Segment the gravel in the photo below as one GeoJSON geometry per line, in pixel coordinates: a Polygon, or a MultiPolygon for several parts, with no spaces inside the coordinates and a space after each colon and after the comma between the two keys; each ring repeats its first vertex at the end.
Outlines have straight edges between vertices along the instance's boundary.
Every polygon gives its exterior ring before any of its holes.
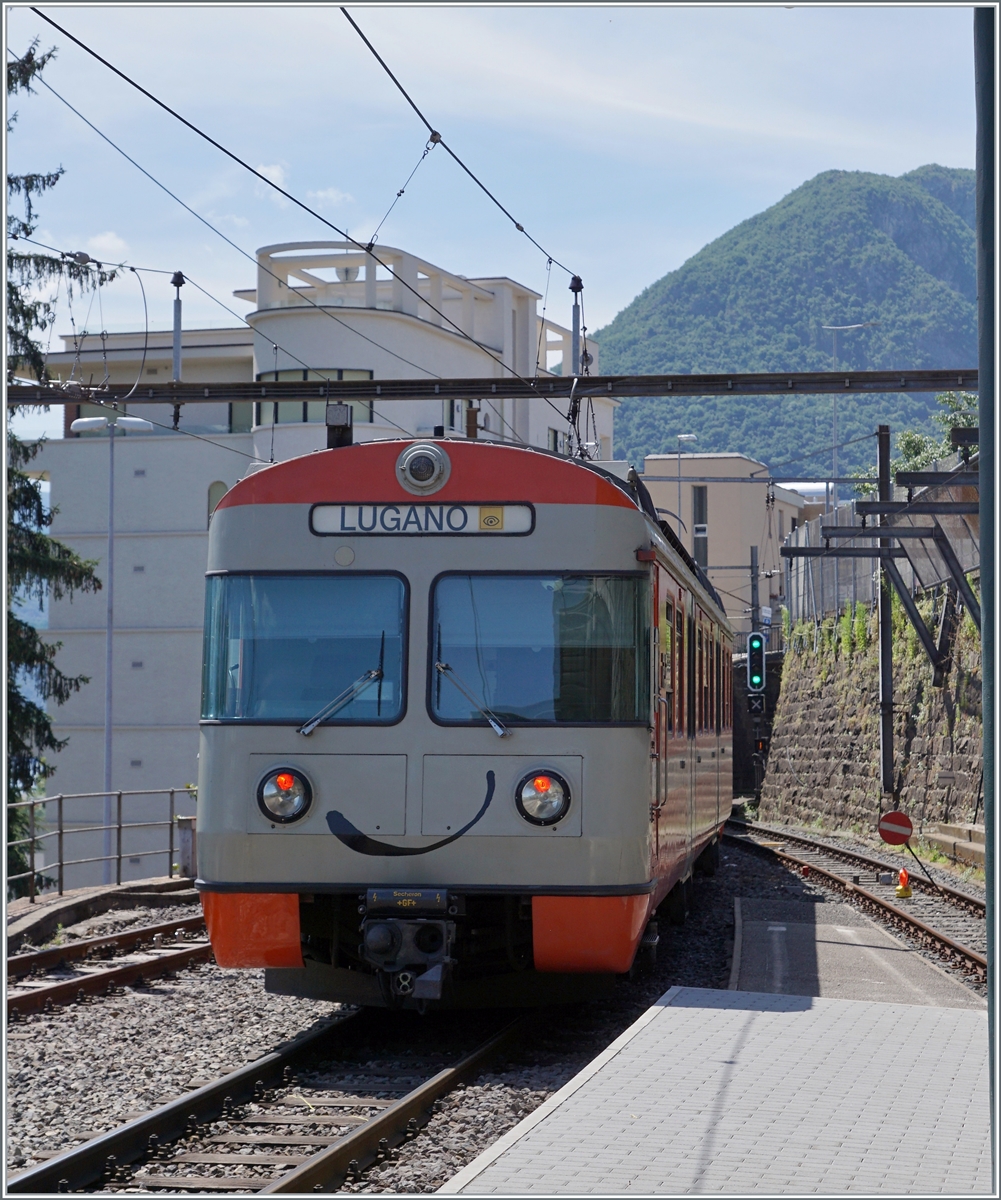
{"type": "Polygon", "coordinates": [[[113,997],[59,1008],[49,1014],[32,1014],[7,1026],[7,1167],[20,1168],[39,1161],[37,1151],[62,1151],[124,1122],[129,1114],[146,1112],[261,1055],[335,1010],[338,1005],[265,994],[262,970],[229,971],[207,964],[179,972],[175,980],[160,978],[141,988],[128,988],[113,997]]]}
{"type": "Polygon", "coordinates": [[[56,946],[75,941],[84,940],[120,933],[139,926],[166,924],[176,921],[187,920],[201,915],[200,907],[193,904],[179,904],[166,907],[149,908],[145,907],[123,910],[111,910],[60,930],[46,941],[34,945],[25,940],[17,953],[28,953],[34,950],[56,946]]]}
{"type": "MultiPolygon", "coordinates": [[[[36,1152],[63,1150],[249,1061],[340,1008],[332,1004],[265,994],[262,970],[225,971],[206,964],[107,999],[30,1016],[8,1027],[8,1167],[19,1168],[39,1160],[36,1152]]],[[[839,897],[761,855],[724,842],[720,869],[714,877],[696,876],[695,904],[684,926],[660,925],[656,962],[618,981],[610,999],[538,1011],[538,1032],[474,1080],[436,1103],[428,1128],[358,1180],[345,1182],[342,1192],[431,1193],[562,1086],[672,986],[727,988],[733,937],[733,899],[737,896],[771,902],[838,903],[839,897]]],[[[373,1028],[405,1034],[406,1053],[427,1062],[442,1051],[461,1054],[465,1042],[485,1036],[505,1014],[377,1014],[373,1028]]],[[[350,1025],[344,1029],[346,1049],[332,1077],[326,1063],[300,1075],[299,1090],[347,1083],[350,1059],[363,1079],[367,1055],[386,1061],[386,1047],[370,1033],[351,1042],[350,1025]]],[[[97,936],[118,922],[163,921],[193,912],[185,908],[108,913],[64,932],[64,936],[97,936]]],[[[392,1070],[407,1073],[399,1056],[392,1070]]],[[[372,1086],[359,1094],[378,1094],[372,1086]]]]}

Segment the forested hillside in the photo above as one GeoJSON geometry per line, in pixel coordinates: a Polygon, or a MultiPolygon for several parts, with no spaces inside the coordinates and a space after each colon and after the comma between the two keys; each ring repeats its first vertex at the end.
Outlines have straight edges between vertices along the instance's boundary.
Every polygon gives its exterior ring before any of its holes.
{"type": "MultiPolygon", "coordinates": [[[[790,370],[832,370],[832,335],[821,326],[876,322],[873,326],[838,335],[838,367],[873,369],[975,367],[977,360],[973,170],[927,165],[898,178],[862,172],[828,171],[805,183],[770,208],[735,227],[648,288],[597,334],[602,374],[790,370]]],[[[644,454],[677,449],[676,433],[697,433],[697,450],[740,450],[775,465],[830,445],[832,399],[828,396],[633,399],[623,402],[616,416],[616,454],[638,460],[644,454]]],[[[893,395],[838,398],[839,441],[861,436],[884,420],[896,429],[932,430],[933,395],[893,395]]],[[[869,464],[874,452],[864,441],[840,452],[841,471],[869,464]]],[[[802,462],[803,474],[822,473],[830,464],[830,451],[802,462]]]]}

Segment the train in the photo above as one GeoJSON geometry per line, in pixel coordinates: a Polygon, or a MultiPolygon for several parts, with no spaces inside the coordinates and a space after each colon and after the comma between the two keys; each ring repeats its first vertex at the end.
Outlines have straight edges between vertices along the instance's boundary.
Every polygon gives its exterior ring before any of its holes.
{"type": "Polygon", "coordinates": [[[732,789],[732,630],[719,596],[656,509],[635,470],[510,443],[438,437],[361,442],[252,469],[219,503],[209,524],[197,824],[198,887],[216,962],[224,968],[263,968],[268,992],[387,1008],[474,1007],[564,1002],[603,993],[656,946],[658,919],[683,920],[695,870],[714,871],[732,789]]]}

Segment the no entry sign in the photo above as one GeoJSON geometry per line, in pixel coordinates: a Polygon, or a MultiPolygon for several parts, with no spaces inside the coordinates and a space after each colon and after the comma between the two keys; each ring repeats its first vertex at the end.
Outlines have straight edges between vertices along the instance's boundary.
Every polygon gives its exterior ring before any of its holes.
{"type": "Polygon", "coordinates": [[[883,815],[880,819],[878,829],[881,838],[890,845],[900,845],[906,843],[913,832],[913,826],[909,816],[896,810],[883,815]]]}

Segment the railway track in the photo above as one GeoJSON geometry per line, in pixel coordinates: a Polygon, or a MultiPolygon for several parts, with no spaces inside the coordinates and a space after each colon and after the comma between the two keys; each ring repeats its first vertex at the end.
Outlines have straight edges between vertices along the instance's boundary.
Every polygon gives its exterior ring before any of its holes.
{"type": "Polygon", "coordinates": [[[907,900],[895,896],[897,872],[879,860],[839,847],[835,848],[797,832],[730,819],[723,837],[777,858],[800,871],[814,873],[821,881],[943,959],[973,981],[985,982],[987,968],[985,902],[947,885],[937,885],[909,871],[913,895],[907,900]]]}
{"type": "Polygon", "coordinates": [[[199,916],[151,926],[147,926],[9,957],[7,961],[7,1016],[14,1019],[25,1013],[44,1010],[60,1004],[83,1001],[89,996],[108,994],[117,988],[167,974],[211,958],[212,950],[207,938],[196,936],[204,933],[204,920],[199,916]]]}
{"type": "Polygon", "coordinates": [[[10,1194],[86,1191],[162,1194],[168,1192],[287,1194],[332,1191],[394,1153],[395,1147],[416,1136],[430,1117],[433,1103],[475,1072],[523,1031],[531,1016],[519,1018],[475,1045],[447,1056],[440,1053],[404,1056],[403,1048],[355,1063],[346,1061],[338,1038],[346,1032],[362,1033],[367,1022],[380,1042],[376,1015],[360,1012],[335,1016],[262,1058],[99,1137],[7,1179],[10,1194]],[[309,1068],[309,1077],[300,1081],[293,1072],[296,1066],[309,1068]]]}

